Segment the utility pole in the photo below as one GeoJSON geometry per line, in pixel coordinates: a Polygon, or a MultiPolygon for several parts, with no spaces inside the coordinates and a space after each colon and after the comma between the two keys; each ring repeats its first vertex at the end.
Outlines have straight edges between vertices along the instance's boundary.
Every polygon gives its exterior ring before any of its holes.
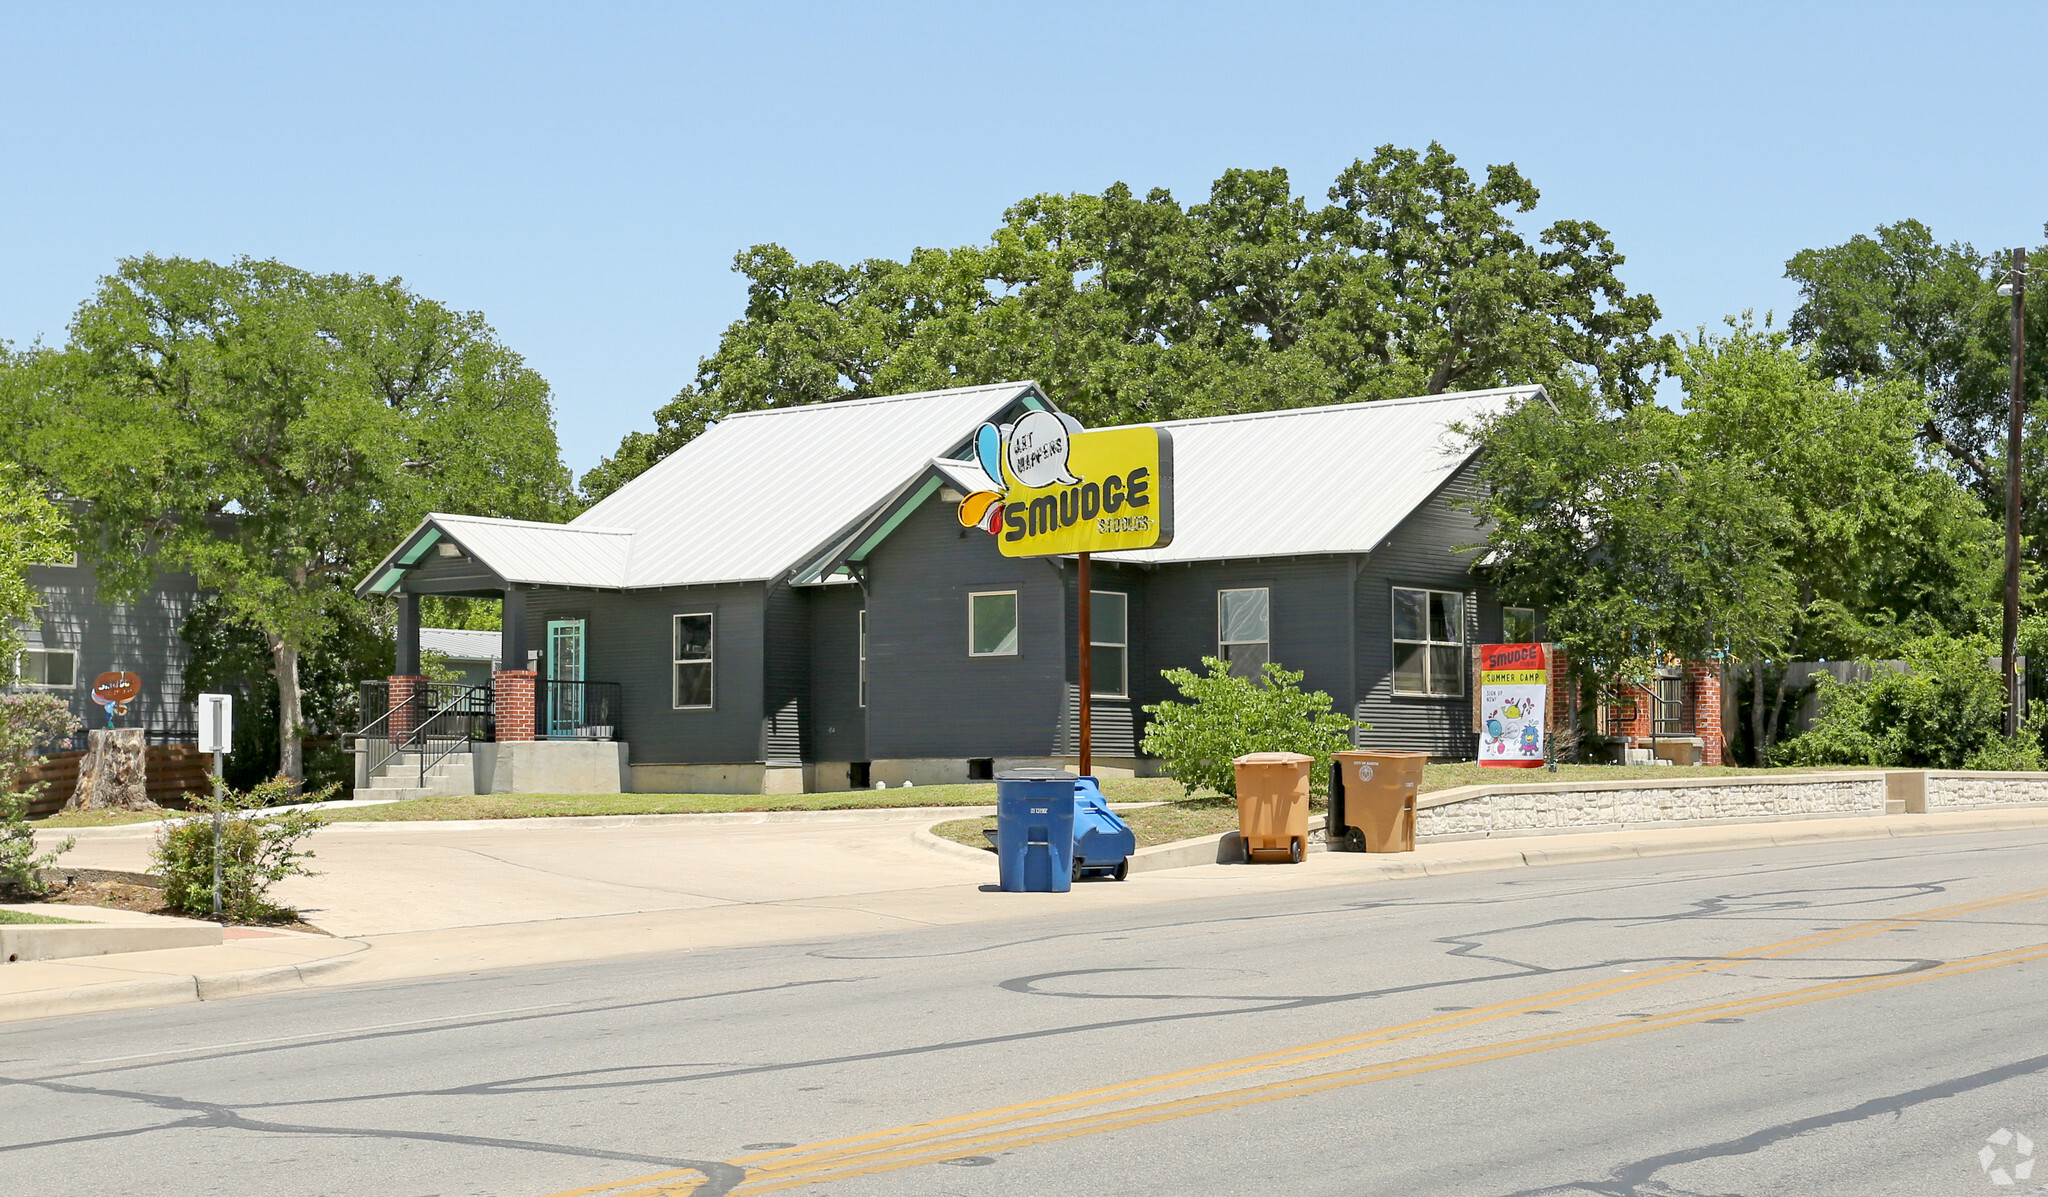
{"type": "Polygon", "coordinates": [[[2021,460],[2024,411],[2023,389],[2024,307],[2026,249],[2020,248],[2012,250],[2010,280],[1998,290],[2011,297],[2011,367],[2005,515],[2005,576],[2002,639],[2002,674],[2005,690],[2003,729],[2006,736],[2015,735],[2020,721],[2016,659],[2020,565],[2021,460]]]}

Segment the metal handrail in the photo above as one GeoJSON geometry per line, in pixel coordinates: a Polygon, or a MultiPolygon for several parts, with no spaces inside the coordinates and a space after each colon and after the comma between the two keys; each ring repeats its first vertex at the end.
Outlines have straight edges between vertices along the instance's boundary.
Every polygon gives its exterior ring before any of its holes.
{"type": "MultiPolygon", "coordinates": [[[[426,778],[429,771],[458,750],[468,751],[475,744],[475,730],[474,717],[485,712],[473,706],[464,713],[462,736],[449,738],[453,741],[430,761],[424,751],[420,751],[420,788],[426,788],[426,778]]],[[[441,738],[430,734],[435,721],[466,704],[489,705],[478,703],[479,696],[488,697],[491,692],[490,686],[472,685],[465,688],[446,704],[431,714],[422,724],[415,737],[423,749],[428,742],[441,738]]]]}
{"type": "Polygon", "coordinates": [[[368,774],[373,777],[387,764],[404,753],[417,731],[417,727],[408,733],[404,739],[394,740],[390,734],[391,716],[422,702],[427,692],[423,690],[416,690],[398,704],[389,706],[383,713],[355,733],[354,738],[358,747],[368,740],[380,740],[391,747],[383,756],[369,765],[368,774]],[[372,733],[380,724],[384,726],[384,735],[379,737],[372,733]]]}

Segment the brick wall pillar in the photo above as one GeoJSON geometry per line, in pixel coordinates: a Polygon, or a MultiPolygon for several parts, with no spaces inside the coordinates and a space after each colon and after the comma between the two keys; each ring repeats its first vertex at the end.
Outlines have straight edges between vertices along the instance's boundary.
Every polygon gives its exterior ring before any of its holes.
{"type": "Polygon", "coordinates": [[[1722,669],[1716,662],[1687,661],[1684,667],[1692,689],[1694,714],[1694,733],[1704,742],[1702,761],[1705,765],[1718,766],[1724,764],[1724,733],[1722,725],[1723,697],[1722,669]]]}
{"type": "Polygon", "coordinates": [[[405,740],[429,712],[421,711],[419,703],[407,704],[414,694],[424,691],[428,680],[422,675],[390,675],[387,679],[390,717],[387,722],[389,738],[394,742],[405,740]]]}
{"type": "Polygon", "coordinates": [[[536,737],[535,697],[537,673],[531,670],[498,670],[493,673],[493,681],[496,740],[501,743],[534,741],[536,737]]]}

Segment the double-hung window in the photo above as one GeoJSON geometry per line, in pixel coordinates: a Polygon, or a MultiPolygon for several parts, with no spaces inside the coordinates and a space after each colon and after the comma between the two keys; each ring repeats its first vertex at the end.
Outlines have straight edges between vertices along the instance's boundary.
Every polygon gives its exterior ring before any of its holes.
{"type": "Polygon", "coordinates": [[[969,595],[969,656],[1018,656],[1018,595],[1016,591],[973,593],[969,595]]]}
{"type": "Polygon", "coordinates": [[[1255,679],[1262,676],[1262,666],[1270,660],[1270,591],[1266,588],[1223,589],[1217,592],[1218,654],[1227,664],[1232,675],[1255,679]]]}
{"type": "Polygon", "coordinates": [[[1397,587],[1393,591],[1394,690],[1396,694],[1455,697],[1465,693],[1465,601],[1462,593],[1397,587]]]}
{"type": "Polygon", "coordinates": [[[1091,591],[1090,628],[1091,672],[1091,693],[1096,696],[1128,698],[1128,598],[1123,592],[1091,591]]]}
{"type": "Polygon", "coordinates": [[[1532,643],[1536,641],[1537,633],[1536,613],[1533,608],[1519,607],[1504,607],[1502,642],[1510,644],[1532,643]]]}
{"type": "Polygon", "coordinates": [[[19,680],[23,685],[54,688],[71,688],[75,681],[75,652],[68,650],[31,648],[23,651],[19,665],[19,680]]]}
{"type": "Polygon", "coordinates": [[[713,707],[714,657],[714,617],[712,613],[676,614],[673,619],[673,707],[678,710],[713,707]]]}

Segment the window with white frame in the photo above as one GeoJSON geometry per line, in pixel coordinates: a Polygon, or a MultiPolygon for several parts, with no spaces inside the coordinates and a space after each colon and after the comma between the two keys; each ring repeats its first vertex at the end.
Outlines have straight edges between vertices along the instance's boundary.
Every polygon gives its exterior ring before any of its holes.
{"type": "Polygon", "coordinates": [[[714,615],[710,613],[687,613],[673,616],[673,708],[678,709],[708,708],[713,705],[714,657],[714,615]]]}
{"type": "Polygon", "coordinates": [[[1091,590],[1090,631],[1091,659],[1091,693],[1096,696],[1113,697],[1128,697],[1128,597],[1121,592],[1091,590]]]}
{"type": "Polygon", "coordinates": [[[1257,678],[1262,676],[1262,667],[1270,661],[1270,593],[1267,588],[1219,589],[1217,597],[1218,656],[1224,660],[1234,676],[1257,678]]]}
{"type": "Polygon", "coordinates": [[[1533,608],[1519,607],[1504,607],[1502,643],[1510,644],[1535,643],[1537,635],[1536,613],[1533,608]]]}
{"type": "Polygon", "coordinates": [[[858,699],[857,705],[861,708],[867,707],[868,677],[868,613],[863,609],[858,612],[858,683],[857,687],[858,699]]]}
{"type": "Polygon", "coordinates": [[[68,650],[29,648],[21,653],[17,677],[22,685],[55,688],[71,688],[75,683],[75,652],[68,650]]]}
{"type": "Polygon", "coordinates": [[[969,598],[969,656],[1018,656],[1018,595],[1016,591],[970,593],[969,598]]]}
{"type": "Polygon", "coordinates": [[[1465,597],[1461,593],[1423,589],[1393,588],[1394,690],[1396,694],[1450,697],[1462,696],[1465,691],[1465,597]]]}

